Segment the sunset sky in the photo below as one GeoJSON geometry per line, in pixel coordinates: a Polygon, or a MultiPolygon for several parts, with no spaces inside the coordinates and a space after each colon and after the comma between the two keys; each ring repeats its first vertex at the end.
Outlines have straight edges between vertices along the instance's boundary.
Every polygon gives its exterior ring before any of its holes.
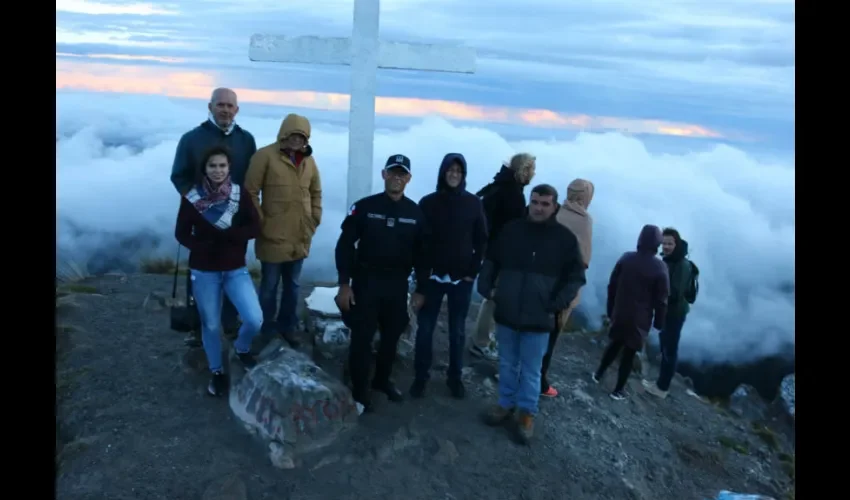
{"type": "MultiPolygon", "coordinates": [[[[530,0],[521,4],[500,0],[382,0],[381,38],[394,41],[465,44],[478,49],[477,72],[471,75],[379,70],[377,110],[379,117],[418,117],[435,114],[452,120],[482,122],[545,130],[620,130],[639,135],[722,141],[794,153],[795,11],[794,1],[741,0],[716,2],[609,0],[594,2],[530,0]]],[[[164,95],[169,97],[206,100],[216,85],[236,88],[242,106],[323,109],[344,118],[348,103],[348,67],[255,63],[248,60],[248,40],[253,33],[338,36],[350,35],[353,0],[314,0],[308,3],[255,0],[228,2],[220,0],[152,2],[57,0],[56,53],[56,89],[60,90],[164,95]]]]}

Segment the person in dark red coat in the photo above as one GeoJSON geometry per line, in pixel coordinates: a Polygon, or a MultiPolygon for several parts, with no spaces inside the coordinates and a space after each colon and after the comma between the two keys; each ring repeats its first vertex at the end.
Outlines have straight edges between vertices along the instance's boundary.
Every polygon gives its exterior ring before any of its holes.
{"type": "Polygon", "coordinates": [[[642,229],[638,240],[637,251],[626,252],[617,262],[611,274],[608,287],[607,312],[610,322],[609,334],[610,340],[597,370],[592,376],[594,382],[598,383],[607,369],[622,350],[622,354],[619,366],[617,384],[610,395],[612,399],[619,400],[625,399],[624,388],[632,369],[635,354],[642,348],[654,320],[654,327],[659,330],[664,328],[669,290],[669,280],[665,264],[655,256],[662,241],[662,231],[655,225],[645,225],[642,229]]]}

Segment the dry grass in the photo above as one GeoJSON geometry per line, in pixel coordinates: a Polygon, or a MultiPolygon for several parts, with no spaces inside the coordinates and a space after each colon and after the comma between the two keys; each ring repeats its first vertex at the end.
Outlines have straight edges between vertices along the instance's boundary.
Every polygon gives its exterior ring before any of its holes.
{"type": "Polygon", "coordinates": [[[775,451],[779,449],[779,440],[776,434],[764,424],[757,422],[753,422],[752,427],[753,432],[772,450],[775,451]]]}
{"type": "Polygon", "coordinates": [[[738,441],[733,438],[726,436],[719,436],[717,439],[718,443],[725,448],[733,450],[738,453],[745,455],[749,455],[749,447],[747,443],[738,441]]]}
{"type": "Polygon", "coordinates": [[[259,261],[254,261],[248,264],[248,269],[249,273],[254,281],[259,281],[261,277],[261,265],[259,261]]]}
{"type": "MultiPolygon", "coordinates": [[[[140,263],[140,272],[147,274],[173,274],[177,264],[174,259],[166,257],[144,258],[140,263]]],[[[183,275],[188,274],[188,264],[181,261],[178,274],[183,275]]]]}
{"type": "Polygon", "coordinates": [[[56,272],[55,276],[57,283],[75,283],[91,277],[85,265],[69,260],[58,260],[56,264],[56,272]]]}
{"type": "Polygon", "coordinates": [[[75,283],[59,286],[57,292],[67,294],[95,294],[99,293],[98,289],[94,286],[75,283]]]}

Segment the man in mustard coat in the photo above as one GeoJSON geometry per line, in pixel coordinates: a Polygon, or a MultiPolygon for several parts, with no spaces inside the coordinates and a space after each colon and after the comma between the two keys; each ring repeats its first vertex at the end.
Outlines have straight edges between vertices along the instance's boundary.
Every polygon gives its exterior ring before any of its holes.
{"type": "Polygon", "coordinates": [[[299,282],[303,261],[309,255],[312,239],[321,220],[322,210],[322,196],[320,175],[309,144],[311,125],[306,117],[290,113],[284,119],[277,135],[277,141],[258,150],[251,159],[245,181],[245,189],[250,195],[260,214],[262,230],[255,242],[255,253],[261,264],[260,300],[263,311],[263,333],[279,333],[293,347],[298,347],[296,309],[298,298],[299,282]],[[282,281],[283,287],[278,308],[277,299],[278,286],[282,281]]]}

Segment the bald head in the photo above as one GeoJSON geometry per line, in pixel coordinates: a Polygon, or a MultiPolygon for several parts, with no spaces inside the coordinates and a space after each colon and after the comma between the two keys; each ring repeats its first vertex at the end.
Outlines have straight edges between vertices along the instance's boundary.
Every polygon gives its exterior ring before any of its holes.
{"type": "Polygon", "coordinates": [[[222,128],[228,128],[232,124],[235,117],[239,110],[236,93],[232,90],[227,88],[217,88],[212,93],[208,108],[218,126],[222,128]]]}

